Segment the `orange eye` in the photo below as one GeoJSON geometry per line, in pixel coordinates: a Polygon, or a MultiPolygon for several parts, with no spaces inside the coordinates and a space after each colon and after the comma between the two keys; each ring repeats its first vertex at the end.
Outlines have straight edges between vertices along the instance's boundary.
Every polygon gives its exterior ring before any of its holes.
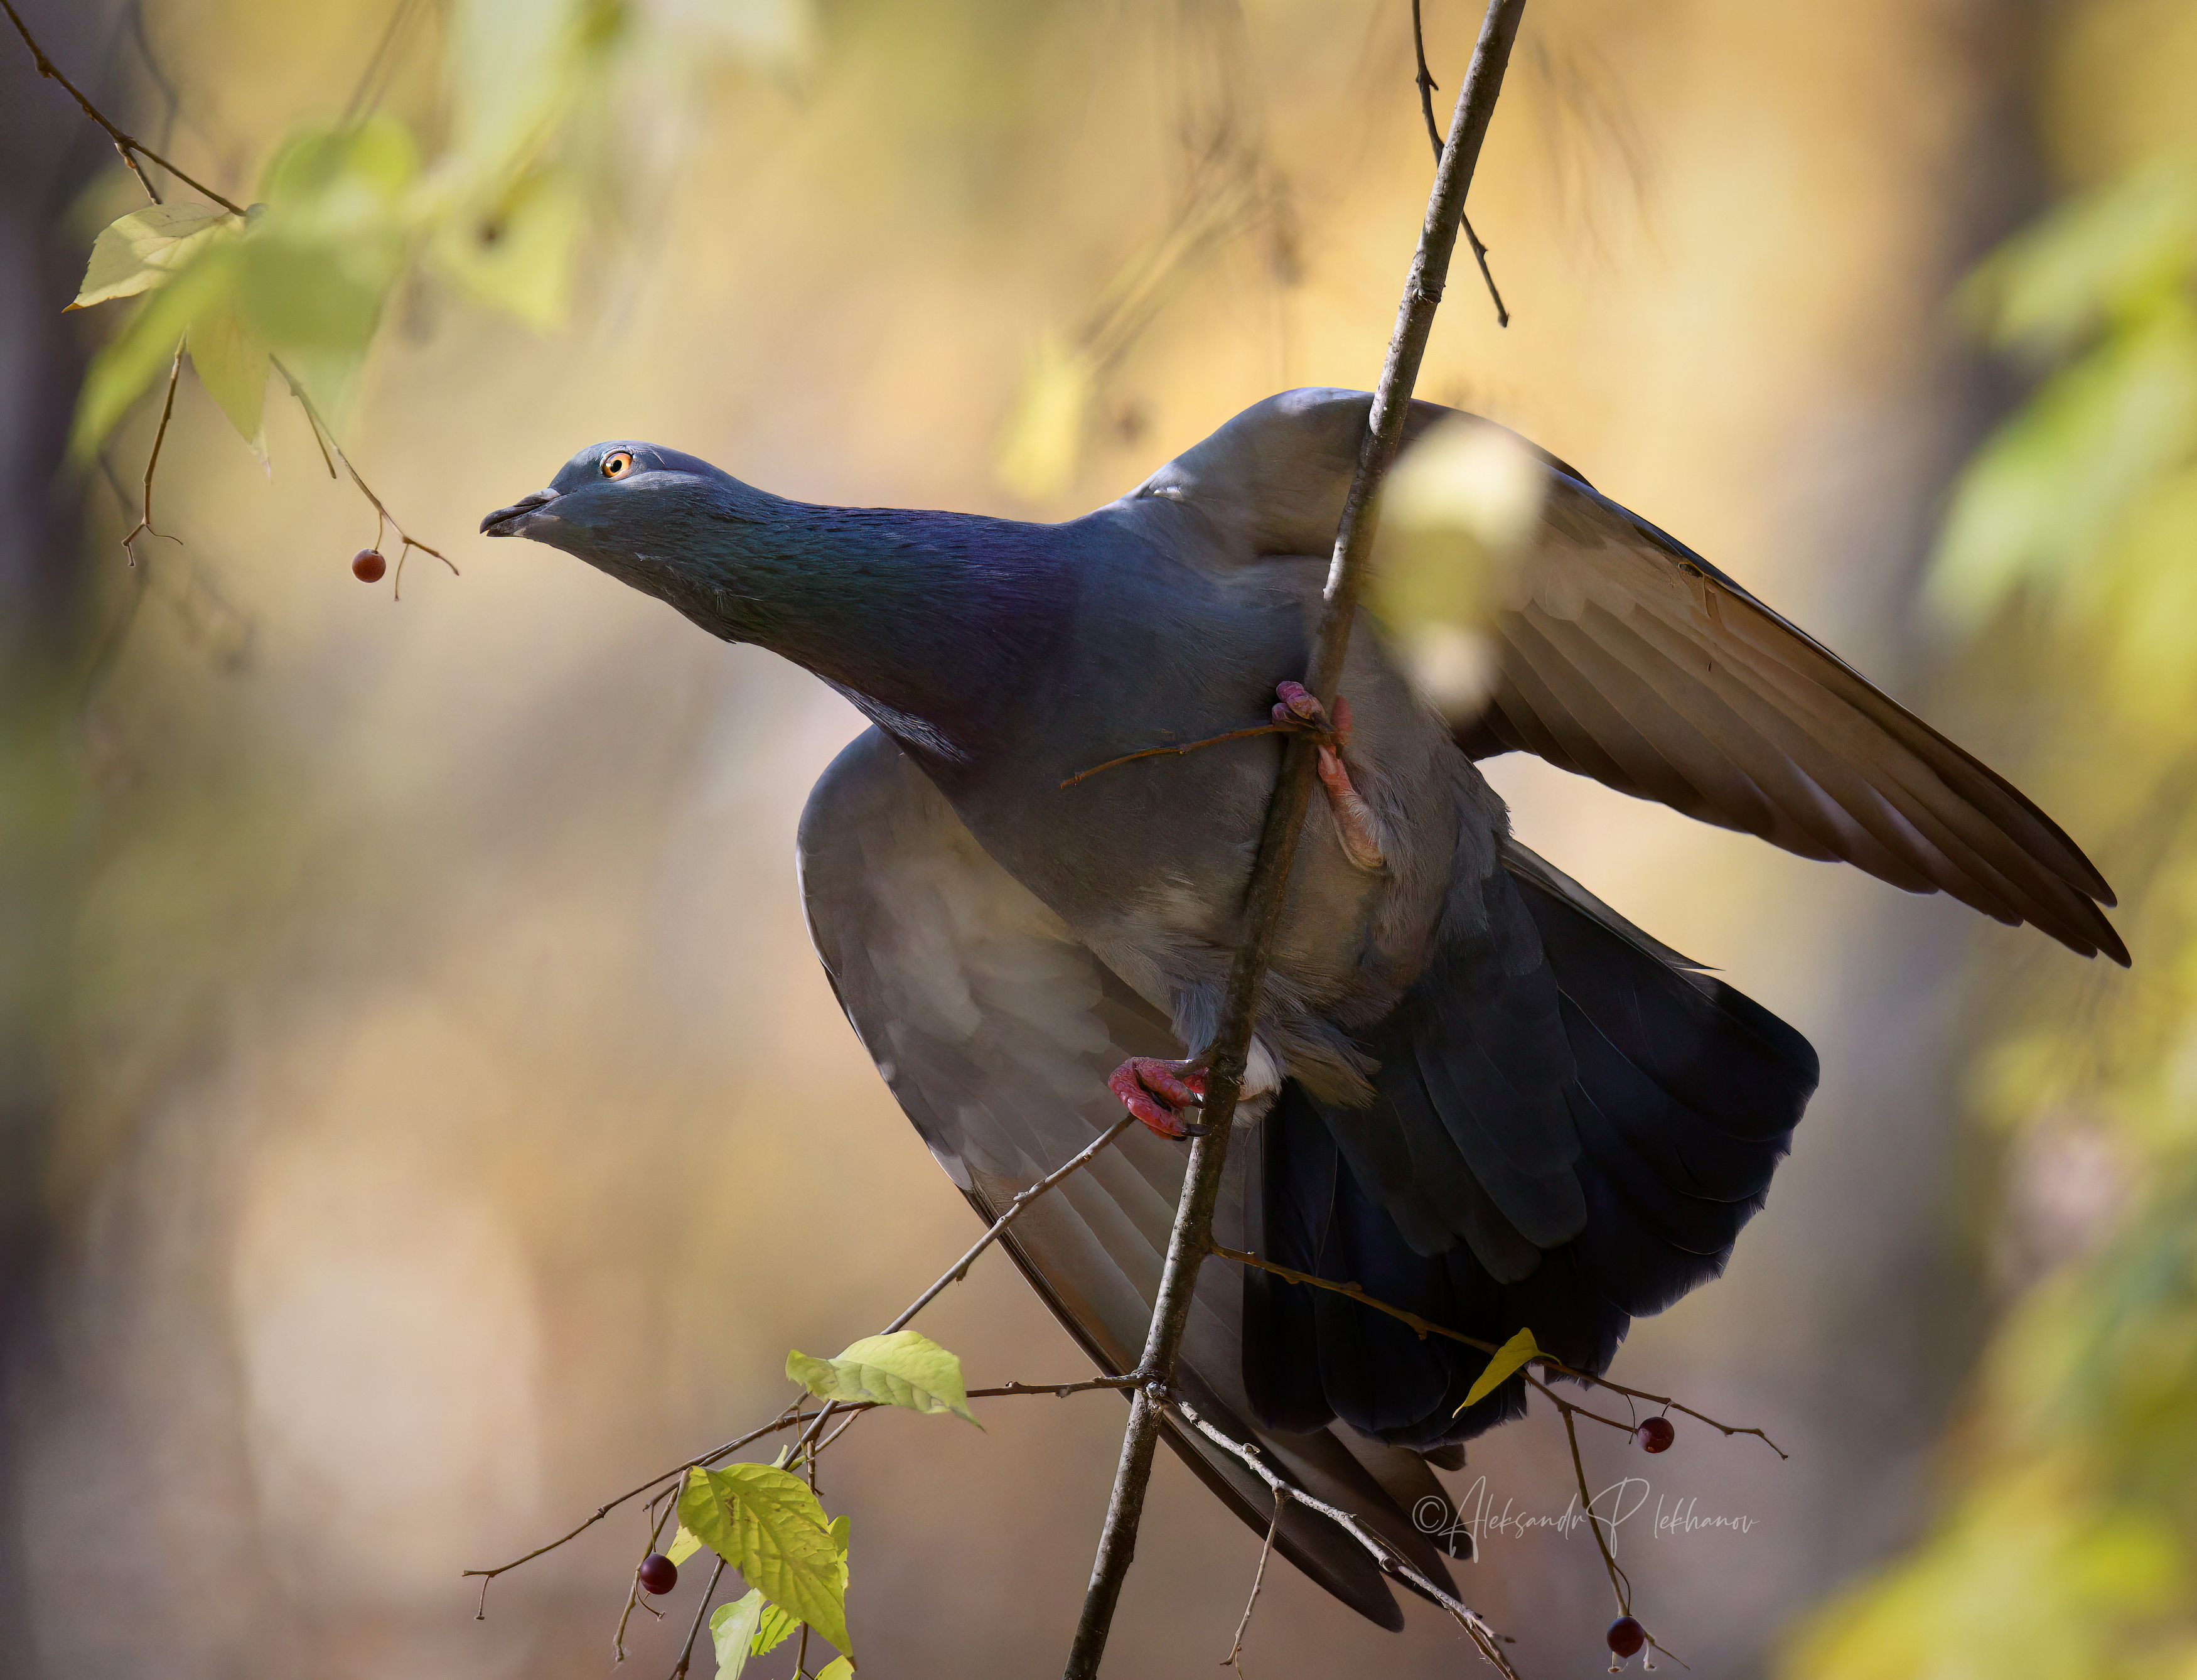
{"type": "Polygon", "coordinates": [[[606,478],[617,479],[627,475],[633,468],[633,458],[629,451],[619,450],[611,453],[603,459],[600,470],[606,478]]]}

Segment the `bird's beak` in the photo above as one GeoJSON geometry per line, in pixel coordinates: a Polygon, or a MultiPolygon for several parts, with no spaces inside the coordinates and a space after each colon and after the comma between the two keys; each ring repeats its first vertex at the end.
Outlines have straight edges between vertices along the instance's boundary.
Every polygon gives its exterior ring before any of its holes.
{"type": "Polygon", "coordinates": [[[491,513],[484,518],[478,530],[484,534],[496,536],[513,536],[524,534],[529,515],[557,499],[558,492],[550,489],[545,489],[526,495],[515,503],[491,513]]]}

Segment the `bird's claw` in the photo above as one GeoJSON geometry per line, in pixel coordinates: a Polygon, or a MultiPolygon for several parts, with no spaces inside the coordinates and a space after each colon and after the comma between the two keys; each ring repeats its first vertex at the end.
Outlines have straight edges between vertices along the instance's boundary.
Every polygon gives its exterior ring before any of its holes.
{"type": "Polygon", "coordinates": [[[1293,680],[1278,684],[1276,690],[1279,702],[1272,707],[1272,718],[1275,725],[1300,729],[1319,739],[1324,748],[1338,748],[1347,745],[1352,727],[1348,700],[1338,695],[1331,715],[1313,693],[1293,680]]]}
{"type": "Polygon", "coordinates": [[[1385,849],[1378,820],[1353,784],[1341,755],[1353,732],[1348,700],[1338,694],[1330,715],[1317,697],[1298,682],[1285,681],[1277,686],[1278,703],[1272,708],[1273,722],[1304,732],[1318,744],[1318,775],[1327,793],[1346,854],[1360,868],[1377,871],[1385,864],[1385,849]]]}
{"type": "Polygon", "coordinates": [[[1108,1078],[1108,1086],[1130,1111],[1155,1133],[1175,1140],[1203,1135],[1204,1127],[1186,1120],[1180,1110],[1203,1106],[1206,1086],[1207,1072],[1197,1060],[1173,1061],[1140,1057],[1127,1059],[1108,1078]]]}

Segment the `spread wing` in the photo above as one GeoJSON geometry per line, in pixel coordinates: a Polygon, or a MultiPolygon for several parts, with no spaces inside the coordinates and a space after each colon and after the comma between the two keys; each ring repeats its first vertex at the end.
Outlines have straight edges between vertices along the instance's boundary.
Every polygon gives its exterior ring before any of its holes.
{"type": "MultiPolygon", "coordinates": [[[[1460,744],[1476,757],[1521,749],[1614,787],[1818,860],[1843,859],[1908,891],[1946,893],[2004,923],[2030,922],[2078,952],[2128,962],[2126,948],[2100,909],[2115,901],[2107,883],[2066,833],[2020,791],[1684,545],[1596,491],[1564,461],[1527,444],[1546,473],[1543,524],[1492,627],[1498,671],[1485,711],[1453,721],[1460,744]]],[[[1252,407],[1154,475],[1133,497],[1162,496],[1198,508],[1229,547],[1243,556],[1328,553],[1363,437],[1371,399],[1363,392],[1313,389],[1284,393],[1252,407]]],[[[1431,403],[1414,403],[1406,447],[1442,420],[1490,425],[1431,403]]]]}
{"type": "MultiPolygon", "coordinates": [[[[850,1022],[935,1156],[988,1224],[1018,1190],[1058,1167],[1121,1115],[1104,1079],[1129,1055],[1180,1055],[1166,1020],[1123,985],[1057,918],[983,853],[934,787],[874,728],[845,750],[812,792],[799,834],[802,884],[812,937],[850,1022]]],[[[1185,1151],[1134,1127],[1091,1165],[1033,1204],[1002,1241],[1041,1298],[1103,1371],[1123,1374],[1140,1355],[1180,1189],[1185,1151]]],[[[1421,1455],[1333,1430],[1285,1434],[1255,1427],[1243,1377],[1242,1284],[1217,1265],[1202,1280],[1184,1350],[1181,1384],[1237,1440],[1259,1440],[1272,1463],[1322,1499],[1357,1513],[1431,1578],[1448,1584],[1442,1561],[1411,1517],[1423,1498],[1444,1497],[1421,1455]]],[[[1384,1626],[1402,1625],[1383,1573],[1338,1527],[1292,1502],[1283,1513],[1276,1548],[1339,1598],[1384,1626]]],[[[1268,1492],[1235,1460],[1168,1424],[1169,1443],[1229,1506],[1263,1535],[1273,1512],[1268,1492]]],[[[1232,1247],[1243,1242],[1245,1174],[1257,1155],[1245,1149],[1224,1195],[1217,1232],[1232,1247]]]]}
{"type": "Polygon", "coordinates": [[[1498,675],[1486,711],[1459,727],[1460,743],[1479,756],[1514,748],[1709,822],[1752,833],[1807,858],[1845,860],[1910,892],[1944,891],[2004,924],[2031,923],[2078,952],[2129,962],[2125,947],[2099,907],[2114,903],[2109,887],[2067,834],[2022,793],[1688,548],[1567,472],[1550,467],[1543,527],[1493,624],[1498,675]]]}

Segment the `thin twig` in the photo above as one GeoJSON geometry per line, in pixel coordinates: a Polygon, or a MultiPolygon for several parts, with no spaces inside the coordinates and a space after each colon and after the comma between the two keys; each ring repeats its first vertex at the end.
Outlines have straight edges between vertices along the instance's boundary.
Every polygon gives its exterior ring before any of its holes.
{"type": "MultiPolygon", "coordinates": [[[[675,1484],[651,1499],[652,1505],[666,1492],[676,1494],[679,1482],[696,1466],[706,1467],[772,1434],[785,1428],[809,1425],[820,1416],[789,1407],[771,1422],[681,1464],[604,1503],[572,1530],[500,1567],[463,1569],[461,1578],[484,1578],[478,1619],[484,1619],[488,1581],[571,1542],[625,1503],[666,1483],[675,1484]]],[[[1139,1377],[1107,1376],[1064,1383],[1038,1384],[1010,1382],[1003,1386],[966,1390],[967,1399],[982,1399],[1047,1395],[1063,1398],[1084,1392],[1130,1390],[1139,1386],[1139,1377]]],[[[836,1415],[859,1414],[887,1407],[887,1402],[838,1402],[832,1409],[836,1415]]],[[[817,1445],[819,1453],[855,1420],[848,1416],[846,1424],[817,1445]]]]}
{"type": "Polygon", "coordinates": [[[1629,1578],[1616,1562],[1592,1509],[1592,1497],[1588,1486],[1573,1416],[1575,1408],[1551,1395],[1562,1417],[1578,1486],[1582,1513],[1608,1571],[1620,1615],[1631,1615],[1629,1578]]]}
{"type": "Polygon", "coordinates": [[[892,1334],[904,1328],[948,1286],[965,1275],[971,1264],[1019,1218],[1029,1204],[1084,1167],[1124,1133],[1136,1117],[1128,1114],[1105,1131],[1065,1163],[1016,1196],[983,1236],[957,1261],[890,1324],[882,1334],[892,1334]]]}
{"type": "Polygon", "coordinates": [[[503,1565],[490,1568],[462,1569],[460,1578],[481,1577],[484,1580],[477,1619],[484,1619],[488,1582],[571,1542],[627,1503],[675,1479],[683,1480],[693,1466],[711,1464],[750,1445],[798,1421],[793,1406],[790,1406],[773,1422],[739,1437],[704,1455],[682,1461],[677,1467],[652,1477],[631,1490],[606,1502],[570,1532],[503,1565]]]}
{"type": "MultiPolygon", "coordinates": [[[[1342,1295],[1407,1324],[1421,1336],[1439,1335],[1492,1354],[1499,1350],[1496,1343],[1466,1335],[1368,1295],[1355,1282],[1339,1282],[1301,1272],[1261,1259],[1254,1254],[1214,1244],[1213,1252],[1220,1256],[1297,1283],[1342,1295]]],[[[1751,1435],[1761,1440],[1783,1459],[1791,1457],[1759,1427],[1729,1425],[1667,1396],[1640,1390],[1568,1365],[1545,1354],[1537,1354],[1530,1363],[1582,1383],[1607,1389],[1631,1399],[1680,1411],[1721,1432],[1725,1436],[1751,1435]]],[[[1637,1425],[1605,1417],[1569,1401],[1559,1401],[1593,1420],[1630,1433],[1637,1425]]],[[[1527,1371],[1527,1381],[1548,1391],[1527,1371]]]]}
{"type": "Polygon", "coordinates": [[[1273,1546],[1286,1496],[1278,1486],[1275,1490],[1274,1512],[1265,1537],[1248,1599],[1234,1635],[1230,1651],[1221,1660],[1221,1665],[1234,1669],[1240,1678],[1242,1675],[1240,1659],[1244,1637],[1263,1584],[1263,1578],[1273,1546]]]}
{"type": "MultiPolygon", "coordinates": [[[[891,1335],[903,1329],[948,1286],[965,1276],[970,1266],[1035,1201],[1085,1166],[1126,1132],[1136,1116],[1127,1114],[1059,1167],[1017,1195],[983,1236],[948,1269],[888,1325],[881,1334],[891,1335]]],[[[791,1462],[813,1462],[817,1443],[826,1425],[843,1405],[828,1400],[794,1445],[791,1462]]]]}
{"type": "MultiPolygon", "coordinates": [[[[327,461],[331,453],[382,520],[397,531],[402,542],[392,582],[392,598],[401,598],[401,577],[406,558],[415,548],[440,560],[455,576],[461,575],[454,562],[435,547],[410,536],[366,482],[339,443],[304,389],[279,357],[270,357],[271,362],[305,413],[327,461]]],[[[331,477],[334,476],[333,463],[330,464],[331,477]]]]}
{"type": "MultiPolygon", "coordinates": [[[[1401,444],[1409,402],[1444,286],[1465,200],[1522,13],[1525,0],[1490,0],[1459,99],[1371,409],[1355,474],[1341,517],[1305,686],[1331,715],[1373,539],[1377,491],[1401,444]]],[[[1150,1384],[1171,1385],[1201,1266],[1211,1250],[1211,1227],[1268,960],[1310,794],[1318,747],[1301,734],[1292,734],[1269,802],[1243,904],[1241,927],[1211,1047],[1203,1131],[1194,1136],[1139,1370],[1150,1384]]],[[[1146,1387],[1135,1392],[1094,1567],[1064,1670],[1068,1680],[1094,1680],[1135,1546],[1162,1417],[1146,1387]]]]}
{"type": "Polygon", "coordinates": [[[1427,1577],[1389,1543],[1368,1531],[1354,1514],[1321,1500],[1287,1481],[1270,1468],[1255,1448],[1236,1440],[1203,1419],[1187,1399],[1177,1394],[1165,1396],[1167,1402],[1191,1428],[1237,1457],[1281,1498],[1287,1498],[1330,1519],[1358,1543],[1384,1570],[1406,1581],[1435,1602],[1464,1627],[1484,1658],[1510,1680],[1518,1680],[1516,1672],[1500,1648],[1501,1637],[1479,1613],[1427,1577]]]}
{"type": "Polygon", "coordinates": [[[1209,746],[1236,740],[1271,734],[1295,733],[1298,726],[1272,723],[1232,731],[1191,743],[1150,748],[1132,752],[1079,772],[1058,784],[1062,791],[1103,772],[1137,760],[1162,756],[1181,756],[1209,746]]]}
{"type": "MultiPolygon", "coordinates": [[[[1440,85],[1433,79],[1426,60],[1421,14],[1421,0],[1412,0],[1412,29],[1417,66],[1415,81],[1418,91],[1423,117],[1438,166],[1445,145],[1435,116],[1432,96],[1440,85]]],[[[1487,259],[1488,249],[1479,239],[1467,215],[1460,209],[1459,217],[1462,230],[1472,252],[1497,316],[1498,327],[1507,328],[1510,317],[1493,276],[1487,259]]]]}
{"type": "Polygon", "coordinates": [[[143,175],[135,159],[142,156],[205,195],[234,216],[245,216],[244,208],[194,177],[117,126],[54,64],[32,35],[10,0],[0,0],[0,9],[4,9],[32,55],[40,76],[57,82],[77,102],[85,115],[108,135],[125,163],[138,176],[155,203],[160,197],[143,175]]]}
{"type": "Polygon", "coordinates": [[[152,523],[152,493],[157,466],[172,414],[184,350],[184,342],[179,339],[171,365],[160,417],[142,479],[142,501],[139,521],[122,541],[129,566],[134,569],[138,565],[133,544],[141,533],[181,543],[179,538],[158,531],[152,523]]]}
{"type": "Polygon", "coordinates": [[[679,1661],[670,1680],[684,1680],[690,1669],[694,1646],[710,1608],[710,1604],[727,1566],[724,1559],[720,1555],[699,1605],[679,1661]]]}
{"type": "MultiPolygon", "coordinates": [[[[629,1598],[619,1619],[614,1637],[614,1663],[622,1663],[625,1659],[623,1640],[633,1609],[639,1607],[661,1619],[661,1614],[643,1602],[638,1565],[629,1584],[629,1598]]],[[[675,1514],[677,1504],[675,1497],[667,1500],[659,1495],[649,1502],[651,1509],[660,1500],[664,1503],[664,1509],[652,1517],[647,1550],[643,1558],[661,1550],[660,1540],[664,1527],[675,1514]]],[[[675,1494],[681,1490],[675,1488],[665,1491],[675,1494]]]]}

